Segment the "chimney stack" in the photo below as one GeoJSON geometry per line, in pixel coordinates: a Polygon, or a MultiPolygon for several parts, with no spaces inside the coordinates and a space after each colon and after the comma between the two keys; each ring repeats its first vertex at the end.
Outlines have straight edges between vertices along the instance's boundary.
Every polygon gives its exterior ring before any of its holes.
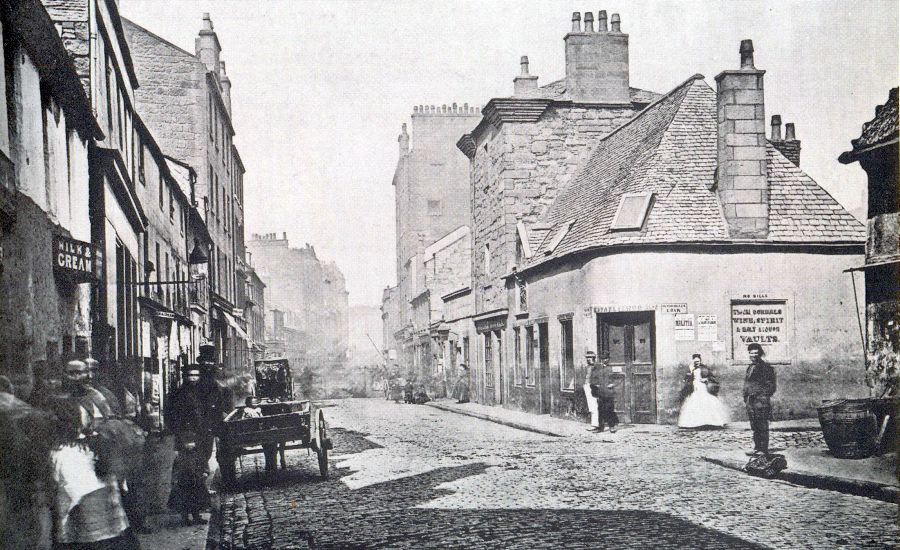
{"type": "MultiPolygon", "coordinates": [[[[409,152],[409,143],[410,139],[407,131],[407,127],[406,123],[403,123],[401,129],[401,133],[398,137],[399,148],[399,152],[401,157],[405,155],[409,152]]],[[[414,112],[418,111],[414,107],[414,112]]]]}
{"type": "Polygon", "coordinates": [[[781,120],[779,115],[772,116],[772,131],[770,139],[770,143],[786,158],[795,165],[799,167],[800,163],[801,142],[796,139],[794,122],[785,124],[785,130],[784,137],[782,140],[780,124],[781,120]],[[776,117],[778,122],[778,127],[776,132],[776,117]]]}
{"type": "Polygon", "coordinates": [[[231,87],[231,82],[229,77],[227,76],[226,71],[225,61],[220,60],[220,73],[219,77],[222,93],[223,101],[230,118],[231,114],[231,99],[230,95],[231,87]]]}
{"type": "Polygon", "coordinates": [[[202,27],[197,38],[195,40],[195,47],[196,55],[199,59],[207,67],[207,71],[216,73],[217,77],[219,73],[219,59],[221,48],[211,20],[209,13],[203,13],[203,20],[202,27]]]}
{"type": "Polygon", "coordinates": [[[571,32],[565,36],[566,76],[566,85],[568,98],[576,102],[630,105],[628,44],[629,36],[621,32],[619,14],[612,14],[610,31],[606,31],[606,12],[602,10],[598,16],[598,32],[593,32],[593,14],[589,12],[584,14],[585,26],[584,33],[580,29],[581,14],[575,12],[572,18],[573,24],[571,32]]]}
{"type": "Polygon", "coordinates": [[[538,76],[532,76],[529,72],[529,61],[527,56],[522,56],[520,59],[520,73],[514,80],[514,95],[519,96],[523,95],[528,91],[537,89],[538,76]]]}
{"type": "Polygon", "coordinates": [[[604,10],[600,10],[598,14],[598,32],[608,32],[607,21],[607,12],[604,10]]]}
{"type": "Polygon", "coordinates": [[[717,76],[717,188],[731,237],[747,239],[765,238],[768,234],[769,196],[767,172],[763,77],[765,72],[754,67],[752,40],[742,40],[740,47],[741,68],[737,70],[725,70],[717,76]]]}

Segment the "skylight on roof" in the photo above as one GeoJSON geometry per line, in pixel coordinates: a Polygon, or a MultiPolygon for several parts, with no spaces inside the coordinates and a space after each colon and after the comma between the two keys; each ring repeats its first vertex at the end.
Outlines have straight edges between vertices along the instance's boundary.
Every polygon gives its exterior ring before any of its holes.
{"type": "Polygon", "coordinates": [[[610,228],[612,230],[640,230],[645,220],[653,197],[653,193],[628,193],[623,195],[620,202],[610,228]]]}

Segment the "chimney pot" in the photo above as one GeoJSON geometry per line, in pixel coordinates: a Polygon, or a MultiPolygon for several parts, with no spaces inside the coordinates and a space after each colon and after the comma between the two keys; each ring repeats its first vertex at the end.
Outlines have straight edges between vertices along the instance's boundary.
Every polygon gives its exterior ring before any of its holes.
{"type": "Polygon", "coordinates": [[[618,13],[612,13],[610,21],[611,28],[611,32],[615,32],[617,33],[621,32],[620,22],[621,23],[620,17],[618,13]]]}
{"type": "Polygon", "coordinates": [[[607,21],[607,14],[606,10],[600,10],[598,16],[598,32],[608,32],[607,21]]]}
{"type": "Polygon", "coordinates": [[[786,123],[785,126],[785,140],[790,141],[796,140],[795,127],[794,123],[786,123]]]}
{"type": "Polygon", "coordinates": [[[573,12],[572,19],[572,32],[578,33],[581,32],[581,16],[580,12],[575,11],[577,12],[573,12]]]}
{"type": "Polygon", "coordinates": [[[287,233],[285,232],[283,232],[283,240],[287,240],[287,233]]]}
{"type": "Polygon", "coordinates": [[[201,27],[205,30],[213,30],[213,25],[211,20],[210,15],[208,12],[204,12],[202,17],[203,21],[203,27],[201,27]]]}
{"type": "Polygon", "coordinates": [[[521,72],[521,76],[529,76],[529,61],[528,56],[521,56],[520,60],[521,72]]]}
{"type": "Polygon", "coordinates": [[[594,32],[593,21],[593,13],[589,11],[584,13],[584,32],[590,33],[594,32]]]}
{"type": "Polygon", "coordinates": [[[781,125],[782,121],[780,115],[773,115],[771,118],[771,141],[781,141],[781,125]]]}
{"type": "Polygon", "coordinates": [[[745,39],[741,41],[739,52],[741,57],[741,62],[740,69],[755,69],[753,55],[754,50],[752,40],[750,39],[745,39]]]}

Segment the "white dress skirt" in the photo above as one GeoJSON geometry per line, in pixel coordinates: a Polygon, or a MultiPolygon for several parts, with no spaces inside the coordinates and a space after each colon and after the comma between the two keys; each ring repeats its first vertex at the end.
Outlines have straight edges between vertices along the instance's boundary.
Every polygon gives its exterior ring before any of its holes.
{"type": "Polygon", "coordinates": [[[718,398],[708,392],[707,386],[701,379],[701,368],[693,369],[693,390],[682,405],[677,426],[684,428],[695,428],[707,426],[716,427],[724,427],[728,421],[728,416],[724,406],[718,398]]]}

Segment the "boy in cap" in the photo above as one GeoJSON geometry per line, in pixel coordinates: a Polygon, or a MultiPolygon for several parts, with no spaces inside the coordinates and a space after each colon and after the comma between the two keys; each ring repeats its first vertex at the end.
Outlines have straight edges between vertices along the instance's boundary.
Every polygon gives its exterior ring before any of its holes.
{"type": "Polygon", "coordinates": [[[755,453],[768,455],[769,431],[769,421],[771,417],[771,396],[776,392],[776,376],[773,367],[762,359],[764,352],[760,343],[750,343],[747,348],[750,361],[746,371],[743,395],[753,435],[755,453]]]}

